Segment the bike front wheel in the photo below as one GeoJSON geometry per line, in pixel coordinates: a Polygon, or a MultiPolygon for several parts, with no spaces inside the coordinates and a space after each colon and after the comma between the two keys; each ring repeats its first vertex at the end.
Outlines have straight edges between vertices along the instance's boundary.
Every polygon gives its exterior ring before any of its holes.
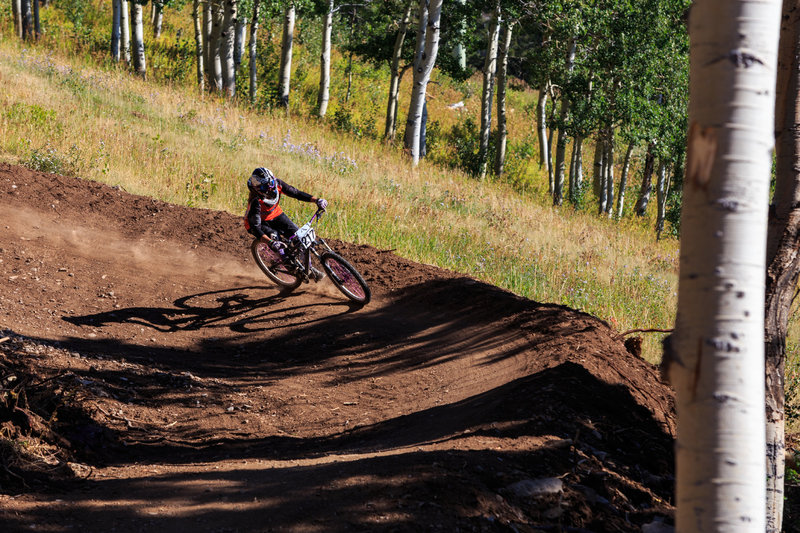
{"type": "Polygon", "coordinates": [[[256,263],[268,278],[282,288],[291,290],[299,286],[302,282],[302,278],[295,274],[293,270],[283,262],[280,255],[273,250],[264,242],[259,239],[255,239],[251,246],[251,251],[256,263]]]}
{"type": "Polygon", "coordinates": [[[320,261],[328,276],[337,288],[346,296],[351,300],[362,305],[366,305],[371,300],[371,293],[369,288],[360,273],[346,260],[334,252],[325,252],[320,257],[320,261]]]}

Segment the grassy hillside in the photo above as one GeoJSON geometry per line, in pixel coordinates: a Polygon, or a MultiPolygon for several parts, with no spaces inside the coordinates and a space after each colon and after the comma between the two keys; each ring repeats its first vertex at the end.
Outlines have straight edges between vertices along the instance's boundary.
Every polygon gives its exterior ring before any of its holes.
{"type": "MultiPolygon", "coordinates": [[[[332,236],[396,251],[409,258],[470,274],[536,300],[553,301],[580,308],[616,323],[620,329],[670,326],[674,305],[677,246],[675,240],[656,242],[649,230],[630,223],[617,223],[565,208],[557,211],[504,183],[478,182],[464,174],[425,162],[413,171],[402,153],[375,140],[340,133],[314,120],[253,112],[210,97],[199,99],[192,90],[145,83],[121,71],[105,70],[5,41],[0,48],[0,74],[4,81],[0,94],[0,146],[5,159],[43,170],[71,174],[123,186],[126,190],[184,204],[241,212],[245,201],[244,179],[255,166],[267,165],[287,181],[330,200],[333,206],[324,231],[332,236]]],[[[297,218],[304,205],[287,205],[297,218]]]]}

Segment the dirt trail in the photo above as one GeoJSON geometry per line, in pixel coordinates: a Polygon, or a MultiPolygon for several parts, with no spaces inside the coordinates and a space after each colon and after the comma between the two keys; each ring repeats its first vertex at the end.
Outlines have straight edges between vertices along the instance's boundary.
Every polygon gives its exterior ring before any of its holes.
{"type": "Polygon", "coordinates": [[[390,252],[333,241],[333,246],[356,265],[373,289],[373,301],[363,309],[351,305],[327,281],[282,294],[253,265],[239,218],[227,213],[174,206],[92,182],[38,173],[0,164],[0,338],[0,361],[41,385],[58,414],[52,439],[61,475],[33,476],[24,484],[12,474],[0,479],[0,528],[4,531],[513,531],[639,531],[643,524],[671,520],[673,396],[651,365],[629,354],[606,322],[564,307],[533,302],[460,275],[401,259],[390,252]]]}

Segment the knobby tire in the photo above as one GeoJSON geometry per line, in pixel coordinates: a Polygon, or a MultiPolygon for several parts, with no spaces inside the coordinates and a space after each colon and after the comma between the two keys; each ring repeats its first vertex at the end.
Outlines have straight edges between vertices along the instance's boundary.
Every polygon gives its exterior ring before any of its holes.
{"type": "Polygon", "coordinates": [[[352,301],[365,306],[371,300],[371,293],[369,288],[360,273],[347,261],[339,255],[334,252],[324,252],[320,258],[322,265],[330,279],[339,290],[352,301]]]}
{"type": "Polygon", "coordinates": [[[280,256],[265,243],[259,239],[255,239],[251,246],[251,252],[256,263],[265,275],[273,282],[277,285],[285,289],[290,290],[294,289],[301,284],[302,278],[290,272],[281,260],[280,256]]]}

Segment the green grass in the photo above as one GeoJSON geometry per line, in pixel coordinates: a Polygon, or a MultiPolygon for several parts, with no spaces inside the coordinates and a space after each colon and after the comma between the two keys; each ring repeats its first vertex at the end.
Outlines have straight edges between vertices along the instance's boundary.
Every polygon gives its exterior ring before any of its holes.
{"type": "MultiPolygon", "coordinates": [[[[329,236],[394,250],[405,257],[469,274],[535,300],[567,304],[606,319],[621,329],[671,326],[673,320],[677,264],[677,242],[669,239],[657,243],[650,229],[635,221],[616,222],[569,208],[553,209],[546,201],[503,181],[478,182],[461,172],[425,162],[414,170],[400,151],[371,138],[358,138],[316,120],[247,109],[210,96],[199,98],[193,89],[149,84],[117,69],[105,70],[79,59],[65,58],[5,41],[0,46],[0,75],[5,82],[0,97],[0,148],[5,159],[42,170],[74,175],[123,186],[126,190],[176,203],[241,213],[245,200],[244,180],[255,166],[267,165],[288,182],[331,200],[332,214],[324,229],[329,236]]],[[[658,339],[650,335],[648,359],[658,360],[658,339]]],[[[303,205],[288,205],[291,214],[300,217],[303,205]]]]}

